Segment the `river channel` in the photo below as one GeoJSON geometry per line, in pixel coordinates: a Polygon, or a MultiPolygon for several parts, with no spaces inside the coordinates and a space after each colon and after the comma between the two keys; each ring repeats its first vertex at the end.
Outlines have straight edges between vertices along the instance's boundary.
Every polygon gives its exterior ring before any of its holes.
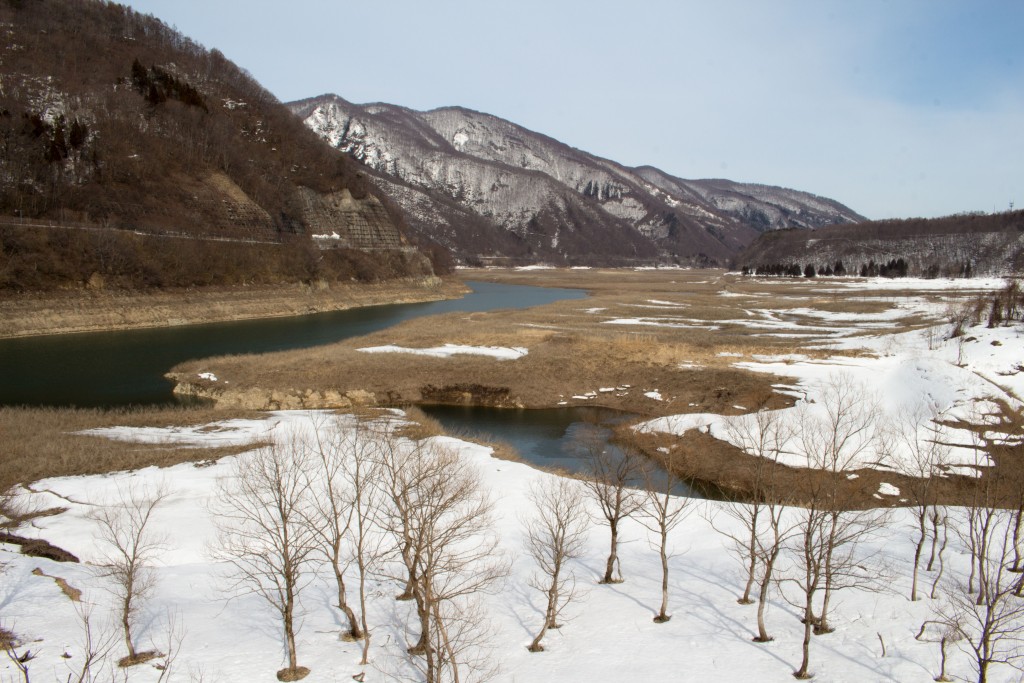
{"type": "MultiPolygon", "coordinates": [[[[561,300],[585,298],[586,293],[580,290],[537,287],[479,282],[466,282],[473,292],[460,299],[414,304],[383,305],[301,316],[150,329],[61,335],[0,340],[0,405],[103,407],[173,404],[172,385],[162,376],[174,366],[189,359],[231,354],[260,353],[313,347],[379,331],[413,318],[451,312],[478,312],[539,306],[561,300]]],[[[584,470],[586,459],[579,444],[597,440],[616,453],[616,447],[608,442],[611,432],[609,425],[625,417],[612,411],[590,408],[519,410],[435,406],[424,409],[453,433],[504,441],[513,446],[524,461],[548,469],[562,469],[576,474],[584,470]]],[[[698,495],[683,484],[676,491],[685,495],[698,495]]]]}
{"type": "Polygon", "coordinates": [[[313,347],[375,332],[416,317],[452,312],[478,312],[538,306],[561,300],[585,298],[585,291],[477,282],[466,282],[473,291],[463,298],[423,303],[382,305],[300,316],[149,329],[74,334],[0,340],[0,405],[107,407],[168,404],[174,401],[171,384],[162,376],[174,366],[189,359],[231,354],[262,353],[313,347]]]}

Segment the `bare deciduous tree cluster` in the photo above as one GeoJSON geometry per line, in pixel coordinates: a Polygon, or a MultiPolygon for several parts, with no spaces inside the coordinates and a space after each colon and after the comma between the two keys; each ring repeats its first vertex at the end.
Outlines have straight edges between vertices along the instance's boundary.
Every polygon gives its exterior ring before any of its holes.
{"type": "MultiPolygon", "coordinates": [[[[937,504],[933,481],[950,466],[950,447],[934,410],[883,419],[864,387],[833,378],[816,401],[792,411],[763,411],[726,420],[726,438],[752,457],[754,496],[750,502],[715,504],[722,517],[710,519],[743,569],[739,604],[757,603],[755,642],[771,641],[766,615],[773,598],[789,601],[802,621],[801,661],[792,674],[799,679],[811,677],[811,642],[834,631],[837,596],[843,590],[884,591],[894,570],[877,553],[890,517],[881,509],[865,509],[847,495],[863,467],[883,463],[906,474],[901,495],[910,512],[909,601],[931,600],[932,614],[916,637],[939,644],[939,680],[945,680],[950,644],[968,654],[980,683],[999,665],[1024,669],[1024,496],[1009,497],[996,477],[980,475],[965,506],[951,511],[937,504]],[[784,463],[801,462],[798,500],[778,479],[784,463]],[[963,568],[946,558],[951,541],[964,559],[963,568]],[[931,575],[931,588],[921,586],[924,572],[931,575]]],[[[487,649],[489,630],[482,595],[499,588],[510,567],[494,531],[494,507],[478,471],[441,439],[404,435],[396,417],[362,421],[350,416],[311,414],[308,428],[236,459],[231,477],[223,479],[215,507],[220,531],[216,554],[233,569],[235,596],[254,595],[268,603],[280,625],[287,666],[277,673],[280,680],[298,680],[308,673],[297,653],[303,590],[321,569],[332,579],[331,602],[338,611],[342,638],[362,642],[362,665],[369,665],[374,624],[366,606],[371,586],[392,585],[407,614],[409,668],[395,675],[413,675],[430,683],[485,679],[495,673],[487,649]]],[[[540,623],[528,650],[542,653],[547,633],[564,625],[568,607],[580,597],[576,574],[594,520],[608,525],[611,542],[608,559],[594,576],[600,584],[623,582],[618,550],[622,522],[629,517],[646,529],[661,566],[661,596],[653,620],[668,622],[673,532],[694,508],[693,499],[676,495],[675,449],[662,449],[665,473],[656,473],[636,449],[587,442],[590,477],[543,477],[530,489],[521,521],[526,553],[536,568],[528,584],[539,594],[540,623]]],[[[152,563],[164,544],[149,524],[167,493],[131,489],[94,515],[107,551],[102,569],[113,590],[125,666],[151,656],[165,656],[169,668],[184,635],[169,621],[166,654],[140,652],[136,620],[153,586],[152,563]]],[[[90,609],[82,608],[85,662],[70,680],[88,681],[114,646],[111,635],[97,632],[90,609]]],[[[979,473],[988,465],[991,432],[978,430],[971,444],[979,473]]],[[[11,648],[7,656],[20,659],[26,681],[30,654],[11,648]]],[[[1020,452],[1024,438],[1006,436],[1008,452],[1020,452]]]]}

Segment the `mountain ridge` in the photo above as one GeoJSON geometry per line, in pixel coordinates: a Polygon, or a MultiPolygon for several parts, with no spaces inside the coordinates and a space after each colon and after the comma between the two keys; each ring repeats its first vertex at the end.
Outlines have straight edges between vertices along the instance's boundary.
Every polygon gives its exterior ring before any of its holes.
{"type": "Polygon", "coordinates": [[[465,262],[487,255],[517,260],[549,260],[557,263],[594,262],[609,266],[638,261],[674,261],[697,265],[724,264],[764,230],[858,221],[864,218],[836,201],[795,190],[723,180],[684,180],[650,166],[632,168],[591,154],[491,114],[456,106],[421,111],[386,103],[355,104],[333,93],[286,104],[319,136],[364,165],[372,181],[408,213],[410,228],[446,246],[465,262]]]}

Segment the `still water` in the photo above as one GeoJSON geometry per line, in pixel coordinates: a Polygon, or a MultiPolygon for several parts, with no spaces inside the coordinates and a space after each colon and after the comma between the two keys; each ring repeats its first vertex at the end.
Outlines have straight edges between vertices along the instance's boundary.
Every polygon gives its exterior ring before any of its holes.
{"type": "MultiPolygon", "coordinates": [[[[514,447],[524,462],[546,469],[559,469],[575,474],[586,473],[590,462],[590,449],[596,447],[606,449],[613,458],[622,458],[621,449],[609,442],[614,424],[634,416],[611,410],[591,407],[576,407],[549,409],[520,410],[470,406],[421,406],[423,412],[439,421],[447,432],[455,436],[477,437],[490,441],[503,441],[514,447]]],[[[680,481],[673,489],[674,494],[692,497],[714,496],[713,491],[697,490],[680,481]]],[[[666,472],[645,458],[645,463],[654,468],[650,475],[655,490],[664,490],[666,472]]],[[[644,485],[643,477],[638,476],[629,483],[637,488],[644,485]]]]}
{"type": "Polygon", "coordinates": [[[466,282],[474,291],[461,299],[413,304],[392,304],[301,316],[141,330],[75,334],[5,340],[0,340],[0,405],[37,405],[100,407],[173,403],[172,386],[162,375],[184,360],[230,354],[260,353],[313,347],[378,331],[412,318],[450,312],[473,312],[538,306],[560,300],[585,298],[585,291],[477,282],[466,282]]]}

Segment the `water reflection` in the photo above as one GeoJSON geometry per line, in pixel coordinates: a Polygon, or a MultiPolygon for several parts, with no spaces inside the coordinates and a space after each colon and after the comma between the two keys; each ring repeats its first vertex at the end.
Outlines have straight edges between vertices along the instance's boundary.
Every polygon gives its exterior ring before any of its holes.
{"type": "MultiPolygon", "coordinates": [[[[615,461],[622,460],[622,450],[610,441],[615,423],[628,419],[633,416],[606,409],[587,407],[529,410],[504,409],[472,406],[422,406],[424,413],[438,420],[449,433],[505,442],[511,445],[525,462],[550,470],[560,470],[575,474],[586,474],[595,449],[603,449],[615,461]]],[[[655,490],[663,490],[668,473],[651,461],[644,459],[651,467],[650,477],[655,490]]],[[[694,497],[705,497],[701,493],[681,481],[673,489],[674,494],[694,497]]],[[[644,486],[644,478],[639,474],[629,483],[638,488],[644,486]]]]}

